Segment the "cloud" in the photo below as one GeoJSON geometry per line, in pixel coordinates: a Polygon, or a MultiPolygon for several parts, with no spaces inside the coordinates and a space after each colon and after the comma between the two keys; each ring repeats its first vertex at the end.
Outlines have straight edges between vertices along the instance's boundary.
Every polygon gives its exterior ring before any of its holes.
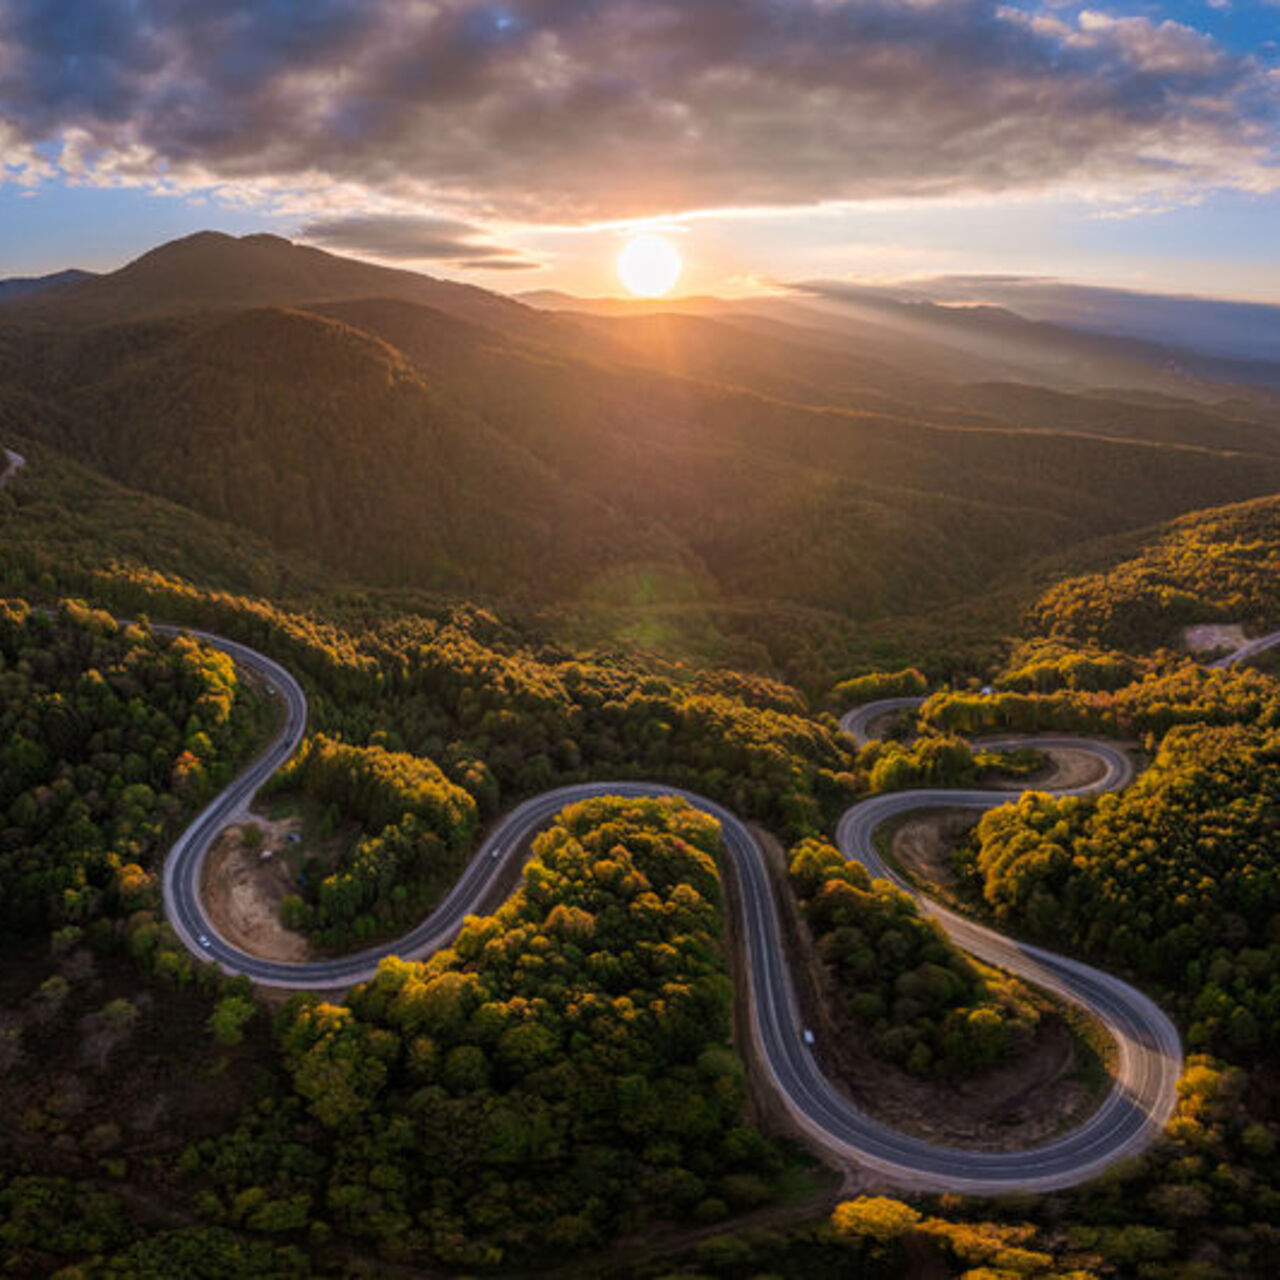
{"type": "Polygon", "coordinates": [[[494,269],[535,268],[538,264],[518,256],[514,250],[478,239],[484,235],[483,229],[460,220],[426,216],[392,215],[352,215],[308,223],[298,233],[302,239],[331,248],[397,261],[448,261],[475,268],[494,269]]]}
{"type": "Polygon", "coordinates": [[[465,260],[455,264],[463,268],[471,270],[498,270],[502,271],[535,270],[541,268],[541,264],[528,259],[489,258],[491,259],[465,260]]]}
{"type": "Polygon", "coordinates": [[[1186,25],[1049,6],[1043,10],[972,0],[456,0],[310,0],[306,5],[190,0],[0,0],[0,123],[24,149],[66,146],[62,163],[82,180],[224,187],[237,193],[341,186],[399,207],[448,208],[470,218],[573,222],[715,207],[1073,189],[1142,192],[1189,184],[1225,184],[1258,191],[1280,187],[1276,134],[1280,82],[1256,58],[1234,55],[1186,25]]]}

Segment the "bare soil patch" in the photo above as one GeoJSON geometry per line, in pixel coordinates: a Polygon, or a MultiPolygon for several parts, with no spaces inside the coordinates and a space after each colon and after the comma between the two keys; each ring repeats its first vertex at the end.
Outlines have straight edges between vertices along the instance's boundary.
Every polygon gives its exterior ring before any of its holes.
{"type": "MultiPolygon", "coordinates": [[[[898,711],[887,711],[873,718],[866,723],[865,730],[868,738],[885,740],[891,738],[895,729],[902,722],[906,719],[905,713],[898,711]]],[[[915,737],[914,732],[907,737],[915,737]]]]}
{"type": "MultiPolygon", "coordinates": [[[[952,851],[976,824],[981,814],[967,809],[923,810],[900,821],[893,831],[890,847],[892,856],[911,878],[924,885],[933,885],[946,891],[956,884],[956,876],[951,860],[952,851]]],[[[1048,761],[1043,768],[1023,778],[1010,778],[993,775],[982,778],[982,785],[1015,792],[1031,789],[1072,789],[1087,786],[1099,780],[1104,774],[1104,764],[1088,751],[1071,748],[1055,748],[1044,753],[1048,761]]]]}
{"type": "Polygon", "coordinates": [[[1029,1046],[1004,1063],[957,1082],[918,1080],[875,1058],[865,1047],[865,1034],[853,1024],[839,1025],[835,1038],[821,1046],[824,1069],[859,1105],[894,1127],[933,1142],[977,1150],[1010,1152],[1035,1145],[1086,1119],[1100,1101],[1083,1082],[1073,1078],[1081,1067],[1071,1031],[1062,1019],[1051,1013],[1043,1018],[1029,1046]]]}
{"type": "Polygon", "coordinates": [[[1185,628],[1182,635],[1184,647],[1191,653],[1210,653],[1222,651],[1234,651],[1247,643],[1243,628],[1240,624],[1200,624],[1185,628]]]}
{"type": "Polygon", "coordinates": [[[312,948],[305,937],[284,927],[280,920],[280,904],[286,895],[298,891],[294,876],[283,854],[289,834],[299,825],[293,818],[276,821],[253,817],[224,831],[208,854],[203,871],[202,894],[205,907],[217,931],[237,947],[260,958],[285,962],[300,962],[312,958],[312,948]],[[255,848],[245,836],[252,826],[262,833],[261,844],[255,848]]]}
{"type": "MultiPolygon", "coordinates": [[[[1087,750],[1061,747],[1042,751],[1048,760],[1044,767],[1024,777],[1011,778],[994,772],[981,778],[981,784],[996,789],[1015,791],[1031,789],[1072,789],[1091,785],[1104,777],[1105,769],[1103,762],[1087,750]]],[[[980,749],[982,744],[980,739],[974,745],[980,749]]]]}
{"type": "Polygon", "coordinates": [[[980,815],[971,810],[959,809],[943,809],[922,812],[903,821],[892,834],[891,855],[910,877],[921,882],[947,888],[953,887],[957,879],[951,860],[951,854],[957,843],[972,829],[980,815]]]}

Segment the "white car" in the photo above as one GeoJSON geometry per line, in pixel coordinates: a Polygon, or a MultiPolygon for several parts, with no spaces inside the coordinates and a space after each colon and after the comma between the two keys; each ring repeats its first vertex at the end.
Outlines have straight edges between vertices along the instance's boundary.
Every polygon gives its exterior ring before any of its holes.
{"type": "Polygon", "coordinates": [[[197,938],[199,945],[203,948],[208,949],[211,945],[211,940],[207,935],[201,934],[197,938]]]}
{"type": "Polygon", "coordinates": [[[816,1038],[814,1032],[808,1028],[804,1028],[801,1033],[804,1044],[811,1047],[816,1043],[816,1038]]]}

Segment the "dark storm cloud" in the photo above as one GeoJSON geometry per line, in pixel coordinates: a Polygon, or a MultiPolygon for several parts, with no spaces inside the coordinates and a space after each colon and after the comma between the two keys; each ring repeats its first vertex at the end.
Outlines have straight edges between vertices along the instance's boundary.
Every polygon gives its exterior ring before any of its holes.
{"type": "Polygon", "coordinates": [[[332,178],[395,194],[457,198],[481,214],[574,219],[696,207],[1025,189],[1060,181],[1142,184],[1178,176],[1264,187],[1274,179],[1277,78],[1252,60],[1228,54],[1189,28],[1142,18],[1116,20],[1089,11],[1067,18],[975,0],[517,0],[504,4],[386,0],[225,0],[0,0],[0,118],[21,143],[54,142],[70,129],[91,170],[96,147],[230,180],[332,178]]]}
{"type": "Polygon", "coordinates": [[[514,250],[482,241],[483,229],[458,220],[432,217],[355,215],[309,223],[298,234],[306,240],[332,248],[397,260],[468,260],[468,264],[502,268],[531,267],[537,265],[515,256],[514,250]]]}

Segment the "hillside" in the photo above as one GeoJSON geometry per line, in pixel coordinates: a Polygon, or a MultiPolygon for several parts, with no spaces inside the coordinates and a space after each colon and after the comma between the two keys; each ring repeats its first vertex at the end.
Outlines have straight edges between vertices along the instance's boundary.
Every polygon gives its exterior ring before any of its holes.
{"type": "Polygon", "coordinates": [[[0,303],[29,297],[52,290],[67,287],[94,278],[92,273],[71,268],[48,275],[36,277],[11,277],[0,279],[0,303]]]}
{"type": "Polygon", "coordinates": [[[7,432],[5,442],[21,451],[28,465],[0,494],[0,563],[10,584],[22,588],[55,571],[65,589],[90,592],[93,573],[115,564],[160,566],[169,573],[219,589],[278,597],[338,587],[329,574],[322,576],[309,556],[287,557],[245,529],[223,524],[164,499],[123,486],[36,441],[7,432]]]}
{"type": "Polygon", "coordinates": [[[1192,513],[1159,530],[1133,555],[1103,571],[1066,578],[1045,592],[1030,611],[1031,622],[1045,633],[1075,642],[1093,641],[1128,648],[1178,643],[1179,629],[1194,623],[1240,624],[1260,633],[1280,626],[1280,497],[1268,498],[1192,513]]]}
{"type": "Polygon", "coordinates": [[[608,607],[723,602],[817,609],[859,619],[928,612],[986,591],[1045,553],[1280,488],[1280,435],[1266,410],[1106,392],[1080,396],[1019,385],[954,380],[989,366],[939,363],[932,348],[888,329],[861,346],[824,331],[774,321],[653,314],[625,319],[551,316],[473,289],[343,259],[272,238],[201,235],[160,248],[117,272],[0,309],[0,415],[15,433],[42,441],[136,491],[152,493],[262,538],[285,557],[304,557],[349,582],[608,607]]]}
{"type": "Polygon", "coordinates": [[[62,397],[76,428],[59,442],[107,473],[131,485],[187,504],[220,520],[257,531],[284,550],[309,553],[353,578],[465,590],[516,591],[529,582],[560,592],[610,554],[640,560],[669,551],[661,533],[633,529],[594,497],[563,483],[538,459],[458,405],[436,395],[392,348],[368,335],[308,313],[261,309],[209,324],[120,364],[111,374],[62,397]]]}
{"type": "Polygon", "coordinates": [[[878,324],[891,331],[952,345],[975,356],[990,358],[994,354],[1021,368],[1027,379],[1066,389],[1085,389],[1102,385],[1140,386],[1176,394],[1214,397],[1216,384],[1249,383],[1273,390],[1280,385],[1280,366],[1273,362],[1228,359],[1204,355],[1186,348],[1026,318],[1000,305],[942,305],[929,301],[899,301],[859,287],[818,284],[801,290],[801,296],[841,318],[846,325],[878,324]]]}
{"type": "Polygon", "coordinates": [[[835,350],[854,350],[956,381],[992,380],[1038,384],[1069,392],[1086,392],[1098,387],[1125,387],[1213,403],[1234,387],[1247,387],[1250,400],[1275,408],[1280,366],[1275,360],[1232,358],[1104,330],[1105,325],[1080,326],[1034,320],[1002,307],[896,300],[875,289],[820,282],[796,285],[791,292],[733,299],[697,298],[662,301],[577,298],[550,290],[519,294],[521,301],[559,316],[606,326],[665,317],[674,312],[775,334],[804,335],[805,342],[835,350]]]}
{"type": "Polygon", "coordinates": [[[238,238],[219,232],[201,232],[157,247],[117,271],[70,282],[54,292],[17,297],[9,310],[0,310],[0,320],[60,325],[102,324],[152,316],[258,306],[303,304],[344,298],[377,296],[409,299],[494,325],[519,324],[526,307],[483,289],[353,260],[263,233],[238,238]]]}

